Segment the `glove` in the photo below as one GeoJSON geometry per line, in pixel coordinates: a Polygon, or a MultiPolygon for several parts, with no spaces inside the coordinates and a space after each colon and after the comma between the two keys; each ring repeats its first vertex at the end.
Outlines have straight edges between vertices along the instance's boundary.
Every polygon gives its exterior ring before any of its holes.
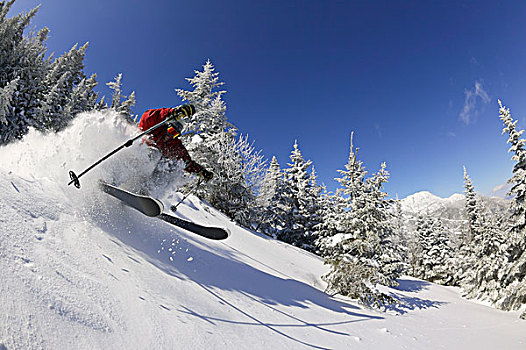
{"type": "Polygon", "coordinates": [[[205,182],[209,182],[213,177],[213,173],[203,168],[198,174],[198,176],[202,178],[205,182]]]}
{"type": "Polygon", "coordinates": [[[189,117],[193,115],[196,111],[195,107],[191,104],[186,104],[188,105],[183,105],[172,109],[172,115],[175,119],[179,119],[181,117],[189,117]]]}

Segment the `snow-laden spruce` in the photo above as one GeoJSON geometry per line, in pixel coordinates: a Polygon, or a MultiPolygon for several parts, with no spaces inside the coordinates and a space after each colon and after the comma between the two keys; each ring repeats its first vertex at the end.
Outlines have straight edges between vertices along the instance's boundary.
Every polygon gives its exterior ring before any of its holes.
{"type": "Polygon", "coordinates": [[[182,137],[193,159],[214,174],[213,179],[198,188],[197,194],[232,219],[245,226],[249,227],[260,218],[261,214],[256,195],[263,180],[264,174],[265,161],[261,151],[257,150],[249,140],[247,135],[238,135],[238,129],[226,119],[226,104],[221,98],[226,91],[217,89],[225,83],[219,81],[219,76],[210,60],[206,61],[202,71],[195,70],[195,77],[186,79],[194,89],[190,90],[176,89],[177,93],[183,101],[193,104],[196,108],[196,112],[189,120],[185,120],[185,132],[182,137]]]}
{"type": "MultiPolygon", "coordinates": [[[[96,73],[87,78],[84,72],[84,61],[87,43],[79,47],[76,43],[69,51],[55,58],[51,55],[45,58],[46,50],[45,43],[50,32],[48,28],[43,28],[35,34],[29,31],[31,22],[36,15],[40,6],[26,13],[8,17],[8,12],[15,1],[0,1],[0,77],[0,145],[22,138],[31,127],[43,131],[56,131],[64,129],[73,118],[79,113],[96,109],[100,110],[108,108],[103,99],[97,103],[98,95],[93,89],[97,86],[96,73]]],[[[110,108],[119,112],[131,120],[131,106],[135,104],[134,93],[127,99],[121,102],[120,80],[120,74],[114,83],[109,84],[114,91],[110,108]]]]}
{"type": "Polygon", "coordinates": [[[342,189],[338,193],[345,197],[346,208],[338,214],[338,233],[324,239],[323,247],[330,247],[324,261],[331,267],[330,272],[322,277],[328,284],[327,290],[332,293],[346,295],[360,300],[369,305],[383,306],[394,301],[391,297],[377,289],[377,285],[394,286],[398,284],[397,279],[400,275],[402,267],[401,257],[397,248],[392,246],[391,238],[393,231],[391,224],[390,205],[387,195],[383,190],[383,185],[388,179],[389,175],[383,163],[379,172],[366,179],[367,172],[361,161],[357,159],[357,150],[353,144],[353,134],[351,134],[351,142],[349,158],[344,170],[339,170],[341,177],[337,179],[342,189]]]}
{"type": "MultiPolygon", "coordinates": [[[[513,176],[508,182],[513,185],[508,195],[513,196],[511,208],[511,214],[512,224],[509,230],[507,251],[509,255],[509,260],[502,281],[505,288],[496,304],[506,310],[515,309],[519,308],[526,303],[526,150],[524,147],[526,140],[521,137],[525,130],[518,131],[516,128],[517,121],[512,119],[510,110],[503,106],[499,99],[499,108],[500,118],[505,126],[502,132],[510,135],[507,142],[511,145],[509,151],[513,154],[512,158],[516,163],[513,169],[513,176]]],[[[526,319],[526,312],[521,316],[526,319]]]]}
{"type": "Polygon", "coordinates": [[[295,141],[290,157],[291,162],[283,169],[284,183],[287,189],[281,189],[280,200],[284,204],[279,221],[282,226],[278,231],[277,236],[280,240],[303,248],[309,250],[313,250],[314,234],[314,226],[319,222],[319,206],[318,199],[321,188],[317,185],[315,171],[311,160],[305,160],[299,148],[297,141],[295,141]]]}
{"type": "Polygon", "coordinates": [[[417,254],[415,259],[416,265],[414,269],[414,276],[426,280],[436,283],[447,285],[452,283],[453,277],[453,271],[454,267],[452,266],[453,248],[451,243],[447,236],[446,231],[440,220],[441,219],[432,218],[428,216],[420,216],[417,222],[416,232],[418,236],[417,245],[418,243],[417,254]]]}

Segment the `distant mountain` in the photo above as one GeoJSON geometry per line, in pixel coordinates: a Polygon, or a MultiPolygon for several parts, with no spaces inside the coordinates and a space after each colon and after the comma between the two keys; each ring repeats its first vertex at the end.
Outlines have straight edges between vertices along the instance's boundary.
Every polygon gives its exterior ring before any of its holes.
{"type": "MultiPolygon", "coordinates": [[[[427,191],[422,191],[411,195],[401,200],[401,206],[407,228],[411,230],[414,226],[418,215],[425,215],[440,219],[445,226],[449,228],[451,232],[460,232],[463,226],[466,222],[465,211],[465,195],[456,193],[447,198],[441,198],[427,191]]],[[[482,201],[486,209],[494,213],[503,213],[509,206],[509,200],[498,197],[480,196],[477,198],[482,201]]]]}
{"type": "MultiPolygon", "coordinates": [[[[459,220],[464,219],[465,195],[456,193],[447,198],[441,198],[427,191],[420,191],[401,200],[402,211],[406,214],[411,215],[427,214],[433,216],[459,220]]],[[[509,205],[509,200],[499,197],[478,195],[478,199],[482,201],[485,207],[492,212],[500,212],[507,209],[509,205]]]]}
{"type": "Polygon", "coordinates": [[[464,206],[464,195],[460,194],[454,194],[447,198],[441,198],[427,191],[422,191],[409,196],[401,201],[402,211],[406,214],[416,216],[420,214],[459,220],[463,219],[464,213],[463,214],[464,206]]]}

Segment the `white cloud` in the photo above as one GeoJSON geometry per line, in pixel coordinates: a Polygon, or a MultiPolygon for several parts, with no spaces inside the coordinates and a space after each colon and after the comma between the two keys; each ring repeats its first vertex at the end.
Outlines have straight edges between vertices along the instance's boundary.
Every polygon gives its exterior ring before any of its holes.
{"type": "Polygon", "coordinates": [[[490,98],[488,94],[484,89],[481,82],[476,81],[473,89],[469,90],[465,90],[465,100],[463,108],[458,117],[467,125],[471,123],[478,112],[477,107],[477,103],[479,100],[484,104],[490,103],[490,98]]]}
{"type": "Polygon", "coordinates": [[[507,184],[502,184],[495,187],[493,189],[490,195],[497,197],[505,198],[509,198],[507,195],[510,190],[511,190],[512,186],[512,184],[509,184],[505,183],[507,184]]]}

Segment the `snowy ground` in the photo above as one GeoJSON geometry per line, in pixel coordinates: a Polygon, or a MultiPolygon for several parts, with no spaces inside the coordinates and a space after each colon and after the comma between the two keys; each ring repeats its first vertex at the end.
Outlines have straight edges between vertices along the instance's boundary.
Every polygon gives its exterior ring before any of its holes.
{"type": "MultiPolygon", "coordinates": [[[[242,229],[194,197],[181,207],[179,214],[200,223],[228,227],[232,234],[226,241],[217,242],[198,237],[153,218],[147,218],[96,190],[97,178],[130,183],[131,179],[145,175],[152,169],[140,144],[124,151],[83,179],[81,191],[67,186],[69,169],[79,171],[133,134],[134,130],[110,115],[95,115],[79,117],[72,127],[59,135],[43,136],[33,133],[20,143],[0,148],[0,349],[303,349],[526,349],[526,321],[521,321],[516,313],[507,313],[461,298],[457,289],[439,286],[411,278],[402,278],[400,287],[390,291],[405,305],[386,313],[370,310],[342,297],[332,298],[323,293],[324,285],[319,276],[327,271],[320,258],[288,245],[242,229]]],[[[176,202],[177,194],[161,198],[167,204],[176,202]]]]}

